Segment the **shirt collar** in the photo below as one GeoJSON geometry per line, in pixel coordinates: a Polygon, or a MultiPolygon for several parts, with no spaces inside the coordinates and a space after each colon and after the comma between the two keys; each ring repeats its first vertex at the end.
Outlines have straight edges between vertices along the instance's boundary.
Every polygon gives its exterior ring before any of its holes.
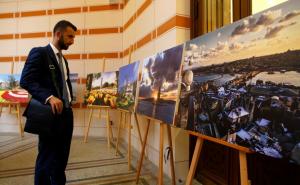
{"type": "Polygon", "coordinates": [[[50,41],[50,45],[55,55],[58,53],[59,53],[59,51],[50,41]]]}

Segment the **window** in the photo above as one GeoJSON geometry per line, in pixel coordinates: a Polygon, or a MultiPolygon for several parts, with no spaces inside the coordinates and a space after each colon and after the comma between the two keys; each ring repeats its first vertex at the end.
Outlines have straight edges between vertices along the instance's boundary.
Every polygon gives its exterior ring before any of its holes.
{"type": "Polygon", "coordinates": [[[286,0],[252,0],[252,14],[255,14],[266,9],[270,8],[279,4],[288,1],[286,0]]]}

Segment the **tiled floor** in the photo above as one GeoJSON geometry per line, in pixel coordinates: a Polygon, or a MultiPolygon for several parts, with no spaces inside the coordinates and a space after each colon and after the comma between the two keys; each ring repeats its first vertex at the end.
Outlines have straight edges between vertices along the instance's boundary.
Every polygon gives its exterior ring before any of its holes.
{"type": "MultiPolygon", "coordinates": [[[[116,154],[114,145],[108,148],[106,139],[103,138],[89,137],[88,143],[84,143],[82,137],[74,136],[72,142],[70,157],[66,172],[68,185],[134,185],[136,180],[136,176],[137,152],[133,152],[130,171],[128,168],[127,157],[127,152],[122,145],[119,147],[120,151],[118,155],[114,155],[116,154]]],[[[0,185],[33,185],[34,165],[37,152],[37,138],[35,135],[25,134],[25,138],[20,138],[19,134],[15,133],[6,133],[0,132],[0,185]]],[[[138,185],[151,185],[157,184],[157,179],[155,175],[157,174],[157,167],[147,160],[144,160],[141,176],[138,185]]],[[[164,184],[168,185],[171,184],[169,177],[164,177],[164,184]]],[[[201,185],[197,182],[193,182],[193,185],[201,185]]],[[[183,182],[177,184],[185,184],[183,182]]]]}
{"type": "MultiPolygon", "coordinates": [[[[96,138],[90,137],[88,143],[83,143],[83,137],[73,137],[70,158],[66,173],[67,177],[67,184],[72,185],[90,185],[111,184],[115,185],[120,184],[128,185],[131,184],[135,184],[136,174],[135,165],[137,159],[133,155],[131,171],[128,168],[127,158],[125,149],[121,147],[119,155],[115,156],[115,147],[107,148],[107,141],[103,138],[96,138]]],[[[21,139],[18,134],[0,133],[0,185],[33,185],[34,164],[37,153],[37,137],[33,135],[25,134],[25,138],[21,139]]],[[[156,170],[153,164],[148,161],[144,161],[143,169],[139,184],[144,185],[156,184],[156,178],[151,172],[156,170]]],[[[165,184],[170,184],[169,178],[165,177],[165,184]]]]}

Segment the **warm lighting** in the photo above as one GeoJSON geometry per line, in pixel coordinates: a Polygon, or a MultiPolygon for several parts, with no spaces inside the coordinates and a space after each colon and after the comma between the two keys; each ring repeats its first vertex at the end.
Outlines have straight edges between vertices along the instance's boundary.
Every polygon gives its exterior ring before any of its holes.
{"type": "Polygon", "coordinates": [[[158,91],[153,91],[151,97],[155,100],[153,101],[157,101],[158,97],[157,97],[158,95],[158,91]]]}
{"type": "Polygon", "coordinates": [[[252,0],[252,14],[255,14],[264,10],[272,7],[284,2],[289,1],[287,0],[252,0]]]}

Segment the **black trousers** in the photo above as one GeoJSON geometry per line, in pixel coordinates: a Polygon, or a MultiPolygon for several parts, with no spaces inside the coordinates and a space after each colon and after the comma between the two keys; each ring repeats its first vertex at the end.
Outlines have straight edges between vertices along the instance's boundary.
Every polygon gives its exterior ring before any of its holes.
{"type": "Polygon", "coordinates": [[[55,133],[53,137],[39,135],[38,154],[36,161],[35,171],[35,175],[34,184],[37,185],[65,185],[66,181],[65,169],[67,165],[72,137],[73,129],[73,114],[72,109],[64,109],[62,113],[59,118],[55,124],[55,128],[54,131],[55,133]]]}

